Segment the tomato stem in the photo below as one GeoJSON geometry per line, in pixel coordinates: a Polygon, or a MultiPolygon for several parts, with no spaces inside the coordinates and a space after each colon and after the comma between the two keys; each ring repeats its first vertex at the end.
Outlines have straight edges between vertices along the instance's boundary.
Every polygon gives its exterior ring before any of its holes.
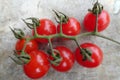
{"type": "Polygon", "coordinates": [[[61,15],[60,18],[60,34],[63,34],[62,29],[62,21],[63,19],[61,15]]]}
{"type": "Polygon", "coordinates": [[[60,61],[62,60],[61,56],[57,56],[54,52],[57,52],[58,55],[60,55],[58,51],[54,50],[52,45],[51,38],[48,39],[51,51],[52,56],[54,59],[55,60],[50,60],[51,63],[56,66],[59,65],[60,61]]]}
{"type": "Polygon", "coordinates": [[[103,38],[111,41],[116,43],[120,45],[120,42],[117,41],[111,38],[105,36],[98,33],[99,34],[95,34],[95,36],[103,38]]]}
{"type": "Polygon", "coordinates": [[[94,32],[97,33],[98,31],[98,11],[95,16],[96,16],[95,28],[94,32]]]}
{"type": "Polygon", "coordinates": [[[25,49],[27,45],[27,43],[33,38],[24,38],[26,39],[25,42],[25,43],[22,50],[20,55],[26,55],[27,53],[26,54],[25,49]]]}
{"type": "Polygon", "coordinates": [[[38,35],[37,32],[36,27],[32,28],[34,29],[34,35],[37,36],[38,35]]]}
{"type": "Polygon", "coordinates": [[[94,34],[94,32],[84,32],[86,33],[82,33],[76,36],[73,36],[77,38],[85,36],[89,36],[94,34]]]}
{"type": "Polygon", "coordinates": [[[94,13],[96,17],[95,24],[95,28],[94,32],[97,33],[98,31],[98,16],[101,12],[103,10],[103,6],[99,4],[101,3],[98,3],[98,0],[97,0],[93,7],[93,8],[92,12],[94,13]]]}
{"type": "MultiPolygon", "coordinates": [[[[76,40],[77,38],[85,36],[91,36],[89,35],[94,36],[95,36],[103,38],[111,41],[116,43],[120,45],[120,42],[114,40],[105,36],[100,34],[97,32],[88,32],[84,33],[74,36],[69,36],[62,33],[60,33],[62,34],[58,33],[54,35],[45,36],[39,35],[38,35],[37,32],[35,31],[36,33],[35,35],[29,38],[26,38],[26,41],[23,48],[21,53],[23,54],[21,55],[25,54],[24,49],[25,51],[26,45],[29,41],[33,39],[38,38],[48,39],[51,49],[53,54],[54,55],[53,51],[54,52],[52,49],[53,49],[52,46],[51,39],[56,37],[60,37],[67,38],[73,40],[77,41],[76,40]]],[[[36,28],[33,29],[37,30],[36,29],[36,28]]],[[[61,22],[61,24],[62,24],[62,23],[61,22]]]]}
{"type": "Polygon", "coordinates": [[[56,57],[55,56],[53,49],[52,43],[50,38],[48,39],[50,47],[52,54],[52,56],[56,57]]]}
{"type": "Polygon", "coordinates": [[[58,58],[54,53],[53,46],[52,45],[51,38],[48,39],[51,51],[52,55],[53,58],[58,59],[58,58]]]}

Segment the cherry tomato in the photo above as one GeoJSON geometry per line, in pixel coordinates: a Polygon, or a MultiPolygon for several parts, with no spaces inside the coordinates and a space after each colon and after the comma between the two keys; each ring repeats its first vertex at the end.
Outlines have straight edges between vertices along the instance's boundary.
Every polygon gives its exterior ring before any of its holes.
{"type": "Polygon", "coordinates": [[[52,64],[52,67],[56,70],[60,72],[64,72],[69,71],[72,67],[75,61],[74,55],[72,51],[69,49],[63,46],[57,46],[55,49],[59,51],[60,56],[62,59],[59,64],[60,65],[56,65],[52,64]]]}
{"type": "Polygon", "coordinates": [[[96,45],[91,43],[85,43],[80,45],[81,47],[81,48],[90,50],[90,51],[92,55],[91,54],[92,61],[89,61],[88,59],[84,61],[83,58],[83,56],[79,48],[76,49],[75,53],[76,61],[81,65],[88,68],[92,68],[96,67],[100,65],[103,59],[103,53],[101,49],[96,45]]]}
{"type": "MultiPolygon", "coordinates": [[[[36,29],[38,34],[40,35],[47,36],[51,35],[56,34],[56,26],[55,25],[51,20],[47,19],[42,19],[40,20],[40,24],[36,29]]],[[[38,42],[43,43],[47,43],[49,41],[45,39],[36,39],[38,42]]],[[[33,34],[34,36],[34,32],[33,30],[33,34]]]]}
{"type": "Polygon", "coordinates": [[[33,51],[29,54],[31,58],[30,57],[30,62],[24,65],[23,66],[24,73],[30,78],[35,79],[43,77],[46,73],[47,75],[48,70],[49,72],[50,64],[47,58],[48,58],[44,52],[39,50],[40,51],[36,50],[34,51],[33,51]]]}
{"type": "MultiPolygon", "coordinates": [[[[62,26],[62,31],[65,35],[74,36],[79,34],[81,30],[81,27],[79,21],[77,19],[70,17],[67,22],[68,23],[63,23],[62,26]]],[[[58,24],[57,31],[60,32],[60,24],[58,24]]]]}
{"type": "MultiPolygon", "coordinates": [[[[34,40],[32,40],[28,42],[25,49],[25,52],[29,54],[31,51],[38,49],[38,45],[36,41],[34,40]]],[[[19,39],[16,43],[15,47],[16,51],[21,51],[22,50],[24,45],[25,45],[26,40],[24,39],[19,39]]],[[[20,52],[17,53],[20,54],[20,52]]]]}
{"type": "MultiPolygon", "coordinates": [[[[98,16],[98,32],[100,32],[106,29],[108,26],[110,22],[110,17],[107,11],[103,10],[98,16]]],[[[96,16],[91,12],[87,13],[87,14],[84,18],[83,24],[84,24],[85,29],[90,32],[94,31],[95,27],[96,20],[96,16]]]]}

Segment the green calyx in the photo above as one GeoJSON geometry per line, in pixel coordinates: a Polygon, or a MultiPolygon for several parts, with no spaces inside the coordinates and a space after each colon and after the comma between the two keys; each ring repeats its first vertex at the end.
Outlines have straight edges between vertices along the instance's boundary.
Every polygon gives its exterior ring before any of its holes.
{"type": "Polygon", "coordinates": [[[85,48],[81,48],[83,47],[79,46],[79,42],[78,44],[77,39],[74,39],[74,40],[78,47],[80,51],[80,53],[83,57],[82,60],[84,61],[88,60],[92,62],[92,58],[91,57],[92,53],[89,49],[85,48]]]}
{"type": "Polygon", "coordinates": [[[34,17],[29,17],[31,18],[27,18],[25,21],[23,18],[24,23],[31,29],[35,29],[34,28],[39,26],[40,24],[40,23],[39,19],[34,17]],[[27,20],[31,20],[32,22],[31,23],[26,21],[27,20]]]}
{"type": "Polygon", "coordinates": [[[81,53],[83,57],[83,59],[81,60],[86,61],[87,60],[92,61],[91,54],[92,56],[92,53],[89,49],[85,48],[81,48],[81,53]]]}
{"type": "Polygon", "coordinates": [[[17,51],[14,51],[14,54],[15,58],[14,58],[10,56],[10,57],[15,63],[19,65],[23,65],[29,63],[30,59],[30,56],[26,53],[23,54],[22,52],[20,56],[19,54],[18,56],[17,51]]]}
{"type": "Polygon", "coordinates": [[[101,4],[97,1],[94,5],[92,9],[93,10],[89,9],[87,10],[89,11],[96,15],[96,14],[100,14],[101,13],[103,9],[103,5],[101,4]]]}
{"type": "Polygon", "coordinates": [[[61,12],[53,10],[54,14],[55,12],[56,18],[55,16],[56,22],[61,23],[59,22],[66,23],[67,23],[69,18],[68,16],[61,12]],[[61,22],[61,18],[62,16],[62,20],[61,22]]]}
{"type": "Polygon", "coordinates": [[[10,28],[14,35],[17,39],[23,39],[25,35],[23,31],[20,29],[15,29],[17,28],[12,29],[10,26],[10,28]]]}
{"type": "Polygon", "coordinates": [[[58,66],[60,63],[62,59],[60,58],[58,59],[50,60],[50,63],[56,66],[58,66]]]}
{"type": "Polygon", "coordinates": [[[51,50],[48,51],[48,52],[51,57],[52,55],[53,60],[50,60],[50,63],[56,66],[58,66],[60,63],[62,59],[58,50],[54,49],[53,48],[54,53],[53,54],[51,50]]]}

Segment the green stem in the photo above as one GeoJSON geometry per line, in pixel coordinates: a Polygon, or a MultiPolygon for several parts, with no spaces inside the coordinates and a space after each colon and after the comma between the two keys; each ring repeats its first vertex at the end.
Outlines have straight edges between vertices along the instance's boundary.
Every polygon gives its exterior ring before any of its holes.
{"type": "Polygon", "coordinates": [[[25,54],[25,49],[27,45],[27,43],[33,38],[26,38],[25,41],[25,43],[21,52],[21,55],[25,55],[26,53],[25,54]]]}
{"type": "Polygon", "coordinates": [[[96,16],[95,28],[94,32],[96,32],[97,34],[98,30],[98,11],[95,16],[96,16]]]}
{"type": "Polygon", "coordinates": [[[112,39],[100,34],[95,34],[95,36],[103,38],[111,41],[116,43],[120,45],[120,42],[116,41],[117,40],[112,39]]]}
{"type": "Polygon", "coordinates": [[[34,35],[37,36],[38,36],[37,31],[35,26],[34,28],[34,35]]]}
{"type": "Polygon", "coordinates": [[[62,24],[63,18],[64,17],[60,16],[60,34],[62,35],[63,34],[62,29],[62,24]]]}
{"type": "Polygon", "coordinates": [[[50,38],[48,39],[50,47],[52,54],[52,58],[53,56],[56,60],[57,59],[56,54],[55,56],[53,48],[52,43],[50,38]]]}
{"type": "MultiPolygon", "coordinates": [[[[24,51],[28,42],[33,39],[35,39],[35,38],[43,38],[43,39],[48,39],[50,45],[50,47],[52,51],[52,54],[54,57],[56,57],[53,50],[52,43],[51,43],[51,39],[55,37],[63,37],[63,38],[68,38],[72,40],[75,40],[76,41],[76,39],[80,37],[93,35],[92,36],[97,36],[97,37],[100,37],[111,41],[114,42],[120,45],[120,42],[116,41],[110,38],[107,37],[105,36],[95,32],[86,32],[86,33],[82,33],[83,34],[77,35],[77,36],[69,36],[64,34],[61,34],[59,33],[60,34],[50,35],[50,36],[42,36],[42,35],[37,35],[30,38],[27,38],[25,44],[22,50],[22,54],[21,55],[25,54],[24,51]]],[[[77,43],[77,42],[76,42],[77,43]]],[[[78,44],[77,45],[78,45],[78,44]]]]}
{"type": "Polygon", "coordinates": [[[86,32],[84,33],[83,33],[79,35],[75,36],[77,38],[85,36],[89,36],[94,34],[94,32],[86,32]]]}

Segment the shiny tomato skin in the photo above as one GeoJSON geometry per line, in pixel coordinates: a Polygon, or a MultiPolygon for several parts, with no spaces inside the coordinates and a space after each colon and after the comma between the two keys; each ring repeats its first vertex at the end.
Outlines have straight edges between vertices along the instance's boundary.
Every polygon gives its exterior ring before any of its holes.
{"type": "MultiPolygon", "coordinates": [[[[65,35],[74,36],[80,34],[81,28],[80,22],[76,19],[72,17],[70,17],[67,22],[68,23],[63,23],[62,26],[62,31],[65,35]]],[[[58,32],[60,32],[60,24],[58,24],[57,29],[58,32]]]]}
{"type": "MultiPolygon", "coordinates": [[[[57,31],[56,28],[55,24],[50,20],[48,19],[40,19],[40,24],[41,25],[37,26],[36,30],[37,30],[38,35],[48,36],[51,35],[56,34],[57,31]]],[[[36,41],[42,43],[48,43],[48,40],[44,39],[38,39],[37,37],[36,41]]],[[[33,30],[33,34],[34,36],[34,32],[33,30]]]]}
{"type": "Polygon", "coordinates": [[[39,50],[40,51],[36,50],[34,51],[33,51],[29,54],[31,58],[30,57],[30,62],[24,65],[23,66],[24,73],[30,78],[35,79],[41,78],[42,77],[46,75],[50,68],[50,64],[47,58],[48,58],[44,52],[39,50]]]}
{"type": "MultiPolygon", "coordinates": [[[[28,42],[25,49],[25,52],[29,54],[31,51],[38,49],[38,45],[36,41],[34,40],[32,40],[28,42]]],[[[21,51],[22,50],[24,45],[25,45],[26,40],[24,39],[20,39],[16,42],[15,47],[16,51],[21,51]]],[[[20,54],[20,52],[17,53],[20,54]]]]}
{"type": "Polygon", "coordinates": [[[91,59],[92,57],[92,62],[87,59],[88,60],[83,61],[83,57],[80,50],[79,49],[78,47],[75,52],[76,61],[81,65],[88,68],[94,68],[98,66],[102,63],[103,59],[103,53],[101,49],[96,45],[91,43],[85,43],[80,45],[82,48],[90,50],[91,54],[92,52],[91,59]]]}
{"type": "MultiPolygon", "coordinates": [[[[110,22],[110,17],[107,11],[103,10],[98,16],[98,32],[100,32],[106,29],[108,26],[110,22]]],[[[95,27],[96,20],[96,16],[91,12],[89,12],[89,14],[88,12],[84,18],[84,22],[83,20],[84,27],[87,31],[91,32],[94,31],[95,27]]]]}
{"type": "Polygon", "coordinates": [[[55,70],[60,72],[64,72],[68,71],[72,68],[75,61],[74,55],[72,51],[68,48],[63,46],[57,46],[55,49],[59,51],[60,56],[62,59],[60,63],[58,64],[60,65],[56,65],[52,64],[52,66],[55,70]]]}

